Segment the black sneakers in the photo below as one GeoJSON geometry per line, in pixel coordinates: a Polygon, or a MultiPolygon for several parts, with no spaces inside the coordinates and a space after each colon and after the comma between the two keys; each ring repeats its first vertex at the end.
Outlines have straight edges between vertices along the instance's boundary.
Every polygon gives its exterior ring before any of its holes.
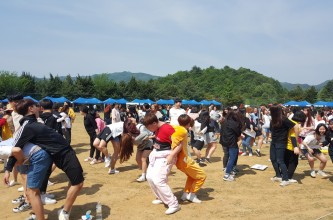
{"type": "Polygon", "coordinates": [[[256,148],[255,152],[259,158],[260,156],[261,158],[261,152],[257,149],[256,148]]]}

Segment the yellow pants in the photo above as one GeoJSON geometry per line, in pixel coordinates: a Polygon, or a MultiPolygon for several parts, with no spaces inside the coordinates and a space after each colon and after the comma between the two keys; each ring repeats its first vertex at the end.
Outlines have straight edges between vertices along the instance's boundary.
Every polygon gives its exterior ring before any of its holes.
{"type": "Polygon", "coordinates": [[[206,178],[206,175],[204,171],[193,159],[188,157],[186,162],[182,160],[183,161],[177,161],[180,162],[176,164],[178,169],[180,170],[187,175],[187,179],[186,184],[184,190],[184,192],[189,193],[196,193],[201,187],[204,183],[206,178]]]}

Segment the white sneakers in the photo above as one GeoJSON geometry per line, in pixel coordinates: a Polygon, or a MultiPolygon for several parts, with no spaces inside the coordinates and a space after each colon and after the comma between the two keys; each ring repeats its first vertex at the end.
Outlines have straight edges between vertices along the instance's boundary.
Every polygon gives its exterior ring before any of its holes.
{"type": "Polygon", "coordinates": [[[111,159],[109,155],[108,157],[105,157],[105,165],[106,169],[108,167],[110,167],[111,163],[111,159]]]}
{"type": "Polygon", "coordinates": [[[323,177],[327,177],[328,176],[324,171],[320,170],[319,171],[318,169],[317,174],[322,176],[323,177]]]}
{"type": "Polygon", "coordinates": [[[94,159],[90,157],[86,158],[83,160],[86,162],[92,161],[94,159]]]}
{"type": "Polygon", "coordinates": [[[312,170],[310,174],[311,176],[311,177],[315,178],[316,177],[316,173],[315,170],[312,170]]]}
{"type": "Polygon", "coordinates": [[[166,212],[164,213],[168,215],[173,214],[181,209],[179,205],[176,207],[170,207],[165,211],[166,212]]]}
{"type": "Polygon", "coordinates": [[[284,187],[285,186],[289,185],[291,183],[288,181],[282,181],[280,184],[280,186],[284,187]]]}
{"type": "Polygon", "coordinates": [[[143,182],[147,180],[146,179],[145,176],[141,176],[135,181],[139,182],[143,182]]]}
{"type": "Polygon", "coordinates": [[[272,178],[271,177],[271,181],[276,182],[282,182],[282,178],[280,177],[276,177],[276,176],[272,178]]]}
{"type": "Polygon", "coordinates": [[[187,193],[185,191],[181,197],[181,200],[185,201],[187,200],[194,203],[200,204],[202,201],[198,199],[195,193],[187,193]]]}
{"type": "Polygon", "coordinates": [[[19,185],[19,183],[13,180],[12,179],[8,185],[10,187],[17,185],[19,185]]]}
{"type": "Polygon", "coordinates": [[[156,205],[160,204],[164,204],[163,203],[160,199],[156,199],[152,201],[152,204],[156,205]]]}
{"type": "Polygon", "coordinates": [[[69,220],[69,214],[64,212],[63,209],[60,209],[58,212],[58,219],[61,220],[69,220]]]}
{"type": "Polygon", "coordinates": [[[119,171],[115,169],[109,169],[108,174],[117,174],[121,171],[119,171]]]}
{"type": "Polygon", "coordinates": [[[52,198],[47,197],[47,195],[43,194],[41,196],[41,200],[44,205],[53,204],[55,204],[57,201],[54,199],[50,199],[52,198]]]}
{"type": "Polygon", "coordinates": [[[24,187],[23,186],[17,189],[19,192],[23,192],[24,191],[24,187]]]}

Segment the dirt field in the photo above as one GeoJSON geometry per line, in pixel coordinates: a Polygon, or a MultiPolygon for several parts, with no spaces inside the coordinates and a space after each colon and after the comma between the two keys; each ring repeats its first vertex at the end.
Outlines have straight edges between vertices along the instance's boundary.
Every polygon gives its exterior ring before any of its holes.
{"type": "MultiPolygon", "coordinates": [[[[223,154],[220,144],[212,159],[212,163],[204,167],[208,177],[203,187],[197,195],[204,202],[201,204],[194,204],[187,202],[180,202],[182,210],[168,217],[164,213],[167,208],[162,205],[154,205],[150,202],[155,198],[146,181],[140,184],[134,180],[142,173],[138,170],[134,157],[129,161],[122,164],[116,164],[121,173],[114,175],[108,175],[104,164],[91,165],[83,160],[89,155],[88,136],[84,130],[82,117],[78,116],[73,126],[72,135],[72,145],[82,163],[86,178],[83,190],[77,199],[71,213],[71,219],[78,220],[87,210],[91,210],[94,216],[96,203],[100,201],[103,205],[103,219],[123,219],[127,220],[136,219],[271,219],[333,219],[333,167],[330,159],[325,170],[329,174],[329,178],[310,178],[309,166],[306,160],[301,160],[294,177],[299,183],[281,188],[278,183],[274,183],[269,179],[275,175],[271,164],[268,160],[269,148],[266,144],[262,150],[263,157],[240,157],[238,161],[240,171],[235,182],[223,182],[222,177],[222,164],[221,159],[223,154]],[[269,165],[265,171],[253,170],[249,167],[255,164],[269,165]]],[[[49,192],[55,194],[58,202],[53,205],[45,205],[45,211],[49,220],[56,220],[58,210],[63,204],[66,193],[67,179],[63,172],[58,169],[51,176],[51,181],[57,183],[48,188],[49,192]]],[[[12,209],[16,206],[10,202],[21,194],[16,189],[20,186],[8,187],[1,185],[0,190],[1,219],[11,219],[15,220],[28,218],[29,211],[21,213],[13,213],[12,209]]],[[[185,175],[173,167],[172,172],[169,178],[169,183],[178,199],[180,199],[185,181],[185,175]]],[[[316,161],[315,165],[317,169],[320,163],[316,161]]],[[[2,180],[3,174],[0,174],[2,180]]]]}

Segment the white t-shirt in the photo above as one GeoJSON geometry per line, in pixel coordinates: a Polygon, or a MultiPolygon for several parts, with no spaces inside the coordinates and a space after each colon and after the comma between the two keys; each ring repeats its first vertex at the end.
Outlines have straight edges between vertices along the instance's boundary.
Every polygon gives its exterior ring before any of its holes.
{"type": "Polygon", "coordinates": [[[114,138],[122,134],[123,132],[123,126],[124,122],[120,121],[122,122],[119,122],[107,125],[107,127],[109,127],[111,131],[112,137],[114,138]]]}
{"type": "Polygon", "coordinates": [[[307,135],[303,141],[305,143],[312,149],[318,149],[322,146],[319,145],[320,143],[325,141],[325,136],[321,136],[320,140],[318,141],[316,138],[316,134],[311,134],[307,135]]]}
{"type": "Polygon", "coordinates": [[[268,128],[270,127],[271,116],[269,115],[263,115],[264,123],[262,126],[262,127],[267,129],[268,128]]]}
{"type": "Polygon", "coordinates": [[[178,109],[173,107],[169,110],[170,124],[171,125],[179,125],[178,121],[178,117],[183,114],[186,114],[186,111],[184,109],[180,108],[178,109]]]}

